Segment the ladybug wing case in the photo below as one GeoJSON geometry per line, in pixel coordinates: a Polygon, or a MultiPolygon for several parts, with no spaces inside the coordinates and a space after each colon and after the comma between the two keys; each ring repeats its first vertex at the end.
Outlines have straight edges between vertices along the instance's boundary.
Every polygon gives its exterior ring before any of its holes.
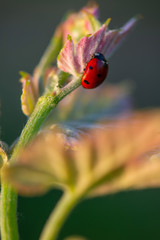
{"type": "Polygon", "coordinates": [[[108,71],[108,66],[107,62],[101,60],[97,58],[92,58],[88,63],[85,70],[83,75],[82,78],[82,86],[85,88],[90,89],[95,88],[101,84],[105,79],[107,75],[108,71]]]}

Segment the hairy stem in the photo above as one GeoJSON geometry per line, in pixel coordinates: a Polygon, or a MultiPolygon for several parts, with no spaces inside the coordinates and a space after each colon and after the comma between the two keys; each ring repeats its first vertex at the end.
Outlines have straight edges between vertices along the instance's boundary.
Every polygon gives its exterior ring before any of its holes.
{"type": "Polygon", "coordinates": [[[17,152],[19,152],[19,149],[23,147],[36,135],[40,128],[42,124],[46,118],[53,108],[55,108],[58,103],[67,95],[75,89],[79,87],[81,84],[81,77],[75,81],[70,82],[70,83],[60,90],[60,92],[55,96],[54,96],[51,94],[47,94],[39,98],[38,102],[35,108],[26,125],[22,132],[18,143],[13,153],[10,161],[14,161],[17,156],[17,152]]]}
{"type": "MultiPolygon", "coordinates": [[[[16,161],[18,155],[21,148],[23,147],[36,135],[44,121],[53,108],[55,108],[58,102],[59,102],[67,95],[75,89],[80,86],[81,82],[81,77],[78,77],[80,78],[76,80],[71,82],[59,91],[59,92],[55,97],[51,94],[47,94],[43,96],[39,99],[37,104],[34,110],[22,132],[18,143],[14,150],[10,160],[10,162],[12,162],[16,161]]],[[[2,185],[1,208],[1,232],[2,240],[17,240],[18,238],[18,234],[16,218],[16,205],[17,203],[16,198],[16,194],[8,184],[4,183],[3,182],[3,175],[2,178],[2,185]]]]}
{"type": "Polygon", "coordinates": [[[1,186],[1,239],[4,240],[18,240],[17,222],[16,218],[17,202],[17,195],[8,184],[4,183],[2,179],[1,186]]]}
{"type": "Polygon", "coordinates": [[[53,240],[57,239],[58,234],[60,230],[66,219],[71,211],[75,206],[77,203],[79,199],[75,194],[67,191],[62,197],[53,211],[50,216],[44,228],[40,237],[40,240],[53,240]]]}
{"type": "MultiPolygon", "coordinates": [[[[0,205],[1,209],[1,240],[18,240],[18,231],[16,215],[17,203],[17,195],[10,185],[9,185],[3,181],[3,175],[1,178],[1,201],[0,205]]],[[[15,161],[18,155],[20,147],[21,147],[28,143],[28,141],[32,139],[38,131],[41,125],[49,113],[56,104],[53,97],[45,96],[39,100],[34,112],[28,121],[22,133],[18,143],[14,150],[12,155],[10,161],[15,161]]],[[[62,46],[62,35],[60,26],[56,31],[50,43],[42,57],[37,67],[35,80],[37,83],[37,89],[38,89],[45,70],[56,58],[62,46]]],[[[74,89],[74,83],[69,90],[68,88],[68,93],[66,91],[66,95],[71,91],[74,89]]],[[[65,96],[61,92],[62,98],[65,96]]],[[[75,83],[75,88],[78,87],[75,83]]]]}

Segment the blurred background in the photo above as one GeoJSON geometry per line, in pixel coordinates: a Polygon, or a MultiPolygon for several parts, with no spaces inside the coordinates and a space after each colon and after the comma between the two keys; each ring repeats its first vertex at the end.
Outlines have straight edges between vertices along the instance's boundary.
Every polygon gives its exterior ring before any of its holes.
{"type": "MultiPolygon", "coordinates": [[[[1,2],[0,13],[0,101],[1,108],[0,123],[0,128],[1,139],[10,144],[18,137],[26,121],[26,117],[22,114],[20,104],[21,86],[18,72],[22,70],[32,73],[48,43],[57,25],[68,10],[78,10],[88,2],[84,0],[77,1],[69,0],[65,1],[59,0],[37,0],[33,1],[29,0],[18,0],[10,1],[6,0],[1,2]]],[[[133,87],[133,100],[135,108],[160,107],[160,98],[159,94],[160,84],[159,56],[160,50],[160,14],[159,16],[160,2],[157,0],[129,0],[108,0],[104,1],[97,1],[100,6],[100,19],[103,23],[108,17],[112,18],[110,28],[117,28],[121,26],[129,19],[140,12],[144,17],[133,32],[121,47],[110,60],[110,70],[108,80],[109,83],[118,83],[124,80],[128,80],[132,82],[133,87]]],[[[80,204],[73,212],[64,226],[59,239],[62,239],[67,236],[72,234],[83,235],[87,237],[91,240],[102,240],[149,239],[160,239],[160,190],[149,190],[121,193],[85,201],[80,204]]],[[[18,215],[21,239],[26,240],[36,240],[47,217],[61,195],[60,191],[53,191],[43,197],[29,198],[19,197],[18,215]]]]}

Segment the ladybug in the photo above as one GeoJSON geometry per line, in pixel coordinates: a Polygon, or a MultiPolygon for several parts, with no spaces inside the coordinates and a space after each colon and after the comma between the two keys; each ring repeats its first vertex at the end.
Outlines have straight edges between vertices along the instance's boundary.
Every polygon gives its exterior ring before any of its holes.
{"type": "Polygon", "coordinates": [[[108,63],[107,61],[101,53],[97,52],[97,54],[96,52],[88,63],[85,69],[82,77],[82,81],[81,83],[84,88],[91,89],[95,88],[101,84],[105,79],[108,73],[108,63]]]}

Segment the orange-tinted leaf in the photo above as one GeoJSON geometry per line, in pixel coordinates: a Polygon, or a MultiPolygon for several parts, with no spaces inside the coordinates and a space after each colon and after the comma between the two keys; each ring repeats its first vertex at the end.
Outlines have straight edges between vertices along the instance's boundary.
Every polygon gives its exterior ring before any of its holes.
{"type": "Polygon", "coordinates": [[[150,156],[159,151],[160,145],[160,110],[151,110],[149,111],[136,112],[130,115],[108,121],[107,124],[103,124],[103,129],[99,129],[85,132],[78,141],[75,142],[74,148],[68,140],[61,134],[52,130],[45,131],[41,133],[22,151],[16,164],[9,165],[4,171],[4,176],[23,194],[37,194],[36,188],[33,192],[34,187],[37,186],[41,193],[52,187],[59,187],[65,189],[70,189],[78,194],[87,195],[91,195],[108,194],[117,191],[136,188],[155,187],[160,186],[160,160],[158,155],[150,156]]]}

